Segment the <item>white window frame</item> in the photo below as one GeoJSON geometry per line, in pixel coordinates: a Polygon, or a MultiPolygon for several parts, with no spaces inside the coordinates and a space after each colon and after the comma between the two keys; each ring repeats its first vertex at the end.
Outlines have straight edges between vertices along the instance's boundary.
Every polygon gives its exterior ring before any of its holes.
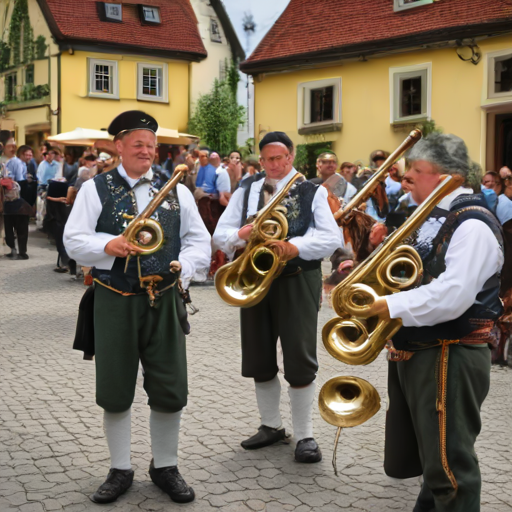
{"type": "Polygon", "coordinates": [[[394,0],[394,10],[395,12],[405,10],[422,6],[434,3],[435,0],[418,0],[412,3],[407,4],[403,2],[405,1],[403,0],[394,0]]]}
{"type": "Polygon", "coordinates": [[[512,91],[507,91],[496,93],[494,89],[495,83],[495,66],[496,60],[504,60],[503,58],[512,58],[512,48],[508,49],[494,52],[487,53],[487,99],[494,99],[501,98],[512,99],[512,91]]]}
{"type": "Polygon", "coordinates": [[[122,22],[122,4],[120,3],[113,4],[109,3],[104,3],[105,12],[105,16],[107,19],[122,22]],[[116,14],[112,13],[112,9],[116,6],[119,10],[119,14],[116,14]]]}
{"type": "Polygon", "coordinates": [[[424,63],[416,65],[403,67],[393,67],[389,69],[390,110],[390,124],[396,124],[405,123],[431,119],[432,87],[432,63],[424,63]],[[418,75],[420,73],[424,74],[426,79],[424,85],[422,82],[422,92],[425,96],[422,100],[422,104],[425,103],[424,109],[421,114],[409,116],[400,116],[400,83],[402,78],[410,78],[418,75]]]}
{"type": "Polygon", "coordinates": [[[119,99],[119,85],[118,62],[113,60],[107,60],[88,58],[88,96],[90,97],[108,99],[119,99]],[[95,65],[112,66],[112,92],[110,93],[100,92],[94,91],[95,83],[95,65]]]}
{"type": "Polygon", "coordinates": [[[297,123],[298,129],[310,128],[320,128],[324,126],[328,127],[333,125],[342,123],[342,79],[340,77],[326,79],[299,83],[297,91],[298,105],[297,114],[298,112],[297,123]],[[333,119],[325,121],[312,123],[310,119],[311,107],[311,91],[315,89],[326,88],[324,87],[334,87],[333,96],[333,119]]]}
{"type": "Polygon", "coordinates": [[[147,101],[164,103],[168,103],[168,65],[164,63],[155,64],[157,63],[139,62],[137,65],[137,99],[141,101],[147,101]],[[149,68],[158,69],[161,77],[161,96],[155,96],[143,94],[143,68],[149,68]]]}

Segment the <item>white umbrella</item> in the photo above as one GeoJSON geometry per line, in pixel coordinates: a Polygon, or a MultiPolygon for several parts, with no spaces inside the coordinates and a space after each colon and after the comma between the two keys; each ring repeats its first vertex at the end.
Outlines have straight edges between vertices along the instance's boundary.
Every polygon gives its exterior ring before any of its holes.
{"type": "Polygon", "coordinates": [[[107,131],[83,128],[75,128],[75,130],[48,137],[47,141],[54,142],[65,145],[86,146],[91,146],[98,140],[112,140],[112,137],[107,131]]]}

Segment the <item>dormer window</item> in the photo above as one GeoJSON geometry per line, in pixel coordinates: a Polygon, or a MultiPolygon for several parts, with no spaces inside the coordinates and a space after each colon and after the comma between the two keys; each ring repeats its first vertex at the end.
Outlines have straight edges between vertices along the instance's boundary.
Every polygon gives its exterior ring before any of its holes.
{"type": "Polygon", "coordinates": [[[394,0],[394,12],[399,11],[406,10],[412,8],[421,6],[434,3],[434,0],[394,0]]]}
{"type": "Polygon", "coordinates": [[[161,24],[160,11],[158,7],[139,5],[139,9],[141,21],[144,24],[161,24]]]}
{"type": "Polygon", "coordinates": [[[98,13],[101,21],[115,22],[119,23],[122,22],[122,4],[118,3],[113,3],[97,2],[98,13]]]}

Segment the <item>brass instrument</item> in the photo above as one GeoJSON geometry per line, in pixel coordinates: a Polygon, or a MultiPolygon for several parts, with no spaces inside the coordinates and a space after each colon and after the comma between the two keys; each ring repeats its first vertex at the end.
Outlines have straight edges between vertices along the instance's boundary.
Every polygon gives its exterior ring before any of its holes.
{"type": "Polygon", "coordinates": [[[365,365],[374,361],[387,342],[400,328],[402,324],[401,319],[384,319],[377,316],[368,317],[367,310],[381,296],[401,291],[414,286],[420,281],[423,273],[423,265],[420,257],[414,248],[404,244],[405,240],[421,226],[438,202],[459,187],[463,182],[463,177],[456,175],[445,175],[437,187],[400,228],[390,236],[358,267],[341,283],[332,291],[332,300],[333,308],[338,316],[326,323],[322,331],[323,342],[328,352],[337,359],[347,364],[358,365],[365,365]]]}
{"type": "Polygon", "coordinates": [[[349,376],[339,376],[331,379],[324,384],[321,389],[318,400],[320,414],[325,421],[333,425],[338,427],[333,453],[333,458],[332,463],[336,477],[337,475],[336,455],[338,443],[342,428],[352,427],[357,426],[365,422],[377,413],[380,408],[381,403],[379,394],[371,384],[365,380],[357,377],[349,376]]]}
{"type": "MultiPolygon", "coordinates": [[[[455,175],[442,176],[439,185],[415,211],[403,225],[377,247],[372,254],[332,291],[332,300],[333,308],[338,316],[327,322],[323,328],[322,335],[324,345],[329,354],[344,363],[354,365],[368,364],[375,360],[387,342],[400,328],[402,323],[401,319],[388,319],[377,316],[368,317],[368,308],[381,296],[401,291],[414,286],[419,282],[423,274],[422,260],[414,248],[404,244],[406,239],[418,229],[441,199],[451,193],[463,183],[463,177],[455,175]]],[[[374,415],[380,408],[380,398],[374,387],[366,381],[353,377],[336,377],[327,382],[320,391],[319,402],[320,413],[324,420],[338,427],[334,446],[333,465],[336,473],[336,449],[342,427],[355,426],[363,423],[374,415]]]]}
{"type": "Polygon", "coordinates": [[[357,208],[368,200],[379,184],[387,178],[389,170],[404,154],[409,149],[421,139],[423,133],[418,129],[414,129],[402,143],[383,163],[371,178],[367,182],[359,192],[344,206],[334,213],[335,220],[341,222],[353,209],[357,208]]]}
{"type": "MultiPolygon", "coordinates": [[[[129,243],[136,246],[141,249],[140,255],[149,255],[158,251],[164,245],[164,235],[163,230],[159,222],[150,218],[155,211],[164,201],[170,192],[179,182],[188,168],[186,165],[182,164],[176,167],[171,178],[165,184],[140,214],[135,217],[124,214],[123,217],[131,220],[123,233],[123,235],[129,243]]],[[[130,257],[128,255],[126,264],[127,266],[130,257]]]]}
{"type": "Polygon", "coordinates": [[[267,241],[285,240],[288,233],[288,223],[286,217],[286,208],[280,204],[296,181],[304,176],[298,172],[256,215],[250,237],[243,253],[232,262],[219,268],[215,275],[215,287],[220,297],[229,305],[240,307],[250,307],[259,303],[266,295],[273,281],[282,271],[286,265],[287,261],[281,261],[271,249],[263,244],[267,241]]]}

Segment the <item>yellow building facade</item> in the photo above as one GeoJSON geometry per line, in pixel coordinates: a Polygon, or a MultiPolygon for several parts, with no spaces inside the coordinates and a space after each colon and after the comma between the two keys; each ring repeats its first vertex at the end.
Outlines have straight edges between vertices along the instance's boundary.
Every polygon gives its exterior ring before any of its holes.
{"type": "Polygon", "coordinates": [[[67,132],[79,127],[98,129],[107,128],[111,120],[120,113],[127,110],[142,110],[155,117],[161,126],[185,132],[187,127],[189,111],[188,93],[189,81],[189,63],[162,59],[153,59],[142,56],[125,55],[77,51],[72,54],[63,53],[61,57],[61,132],[67,132]],[[138,99],[138,68],[140,64],[158,67],[162,66],[165,71],[168,88],[167,101],[158,102],[138,99]],[[114,62],[117,68],[118,98],[90,97],[89,82],[92,62],[114,62]]]}
{"type": "Polygon", "coordinates": [[[246,61],[241,64],[241,70],[253,77],[255,88],[255,139],[259,139],[269,130],[285,130],[308,157],[309,171],[314,164],[314,152],[330,146],[341,160],[368,165],[370,153],[377,149],[393,151],[413,127],[420,125],[427,131],[435,127],[457,135],[466,141],[472,158],[487,169],[495,169],[505,164],[512,165],[512,4],[482,0],[365,0],[361,2],[340,2],[328,0],[315,6],[306,0],[291,0],[283,13],[246,61]]]}
{"type": "Polygon", "coordinates": [[[370,152],[378,148],[391,151],[403,140],[412,126],[423,120],[431,119],[447,133],[453,133],[464,139],[467,144],[472,158],[486,168],[492,169],[495,165],[495,149],[496,117],[505,114],[512,116],[512,92],[492,97],[489,84],[494,72],[492,56],[504,54],[512,56],[512,35],[479,41],[481,59],[477,65],[460,60],[455,48],[415,51],[360,61],[346,61],[306,69],[255,75],[255,123],[257,140],[268,131],[278,130],[286,132],[296,144],[304,144],[331,141],[333,149],[341,161],[357,161],[367,164],[370,152]],[[301,120],[301,103],[305,101],[300,90],[308,85],[321,87],[330,80],[337,80],[340,85],[340,93],[337,99],[340,117],[337,130],[318,133],[300,134],[301,120]],[[392,75],[403,69],[406,74],[413,67],[428,69],[428,114],[413,122],[393,122],[391,108],[394,98],[392,75]]]}
{"type": "Polygon", "coordinates": [[[0,0],[1,30],[2,36],[0,62],[0,127],[14,131],[18,145],[29,144],[36,150],[49,135],[70,131],[76,128],[106,129],[114,117],[125,110],[143,110],[156,118],[161,126],[186,132],[189,117],[192,65],[206,58],[207,54],[201,39],[192,7],[186,12],[179,6],[163,0],[152,0],[147,7],[125,0],[114,3],[106,2],[63,0],[58,4],[44,0],[0,0]],[[190,37],[183,43],[179,30],[186,32],[190,37]],[[148,10],[153,17],[151,21],[143,19],[148,10]]]}

